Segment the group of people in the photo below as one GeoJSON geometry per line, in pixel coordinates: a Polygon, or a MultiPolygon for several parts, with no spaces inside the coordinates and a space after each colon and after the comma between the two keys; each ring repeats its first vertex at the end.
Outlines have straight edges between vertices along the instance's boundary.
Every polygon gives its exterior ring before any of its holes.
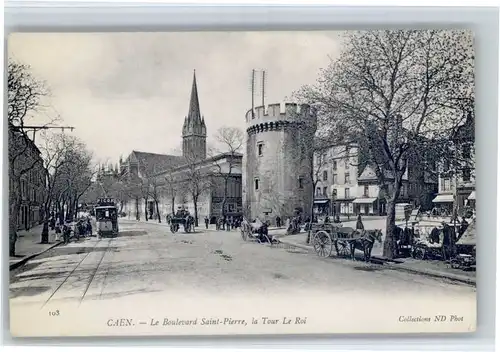
{"type": "Polygon", "coordinates": [[[58,219],[53,216],[49,221],[50,230],[54,231],[58,240],[62,234],[63,240],[65,244],[69,243],[72,233],[77,242],[81,237],[88,237],[92,236],[93,230],[91,220],[89,216],[78,219],[75,223],[67,222],[62,222],[58,219]]]}
{"type": "MultiPolygon", "coordinates": [[[[241,219],[237,217],[236,218],[224,217],[220,217],[215,220],[216,230],[228,231],[240,228],[241,226],[241,219]]],[[[210,223],[210,219],[206,216],[204,220],[205,222],[205,226],[207,230],[210,223]]]]}

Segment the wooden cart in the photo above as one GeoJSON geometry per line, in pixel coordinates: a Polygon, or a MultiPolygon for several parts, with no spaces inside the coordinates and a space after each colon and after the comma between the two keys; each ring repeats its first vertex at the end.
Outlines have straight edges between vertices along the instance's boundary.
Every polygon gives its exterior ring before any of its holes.
{"type": "Polygon", "coordinates": [[[338,257],[349,257],[351,254],[351,242],[361,239],[362,232],[349,227],[342,227],[337,224],[325,223],[319,224],[313,223],[311,226],[311,235],[313,247],[318,256],[323,257],[327,257],[331,256],[334,247],[338,257]]]}

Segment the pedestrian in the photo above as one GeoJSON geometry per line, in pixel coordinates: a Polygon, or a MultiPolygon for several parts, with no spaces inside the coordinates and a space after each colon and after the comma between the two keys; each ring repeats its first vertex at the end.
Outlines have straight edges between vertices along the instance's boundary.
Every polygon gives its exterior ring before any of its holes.
{"type": "Polygon", "coordinates": [[[226,224],[226,231],[230,231],[231,229],[231,220],[232,219],[228,218],[226,224]]]}
{"type": "Polygon", "coordinates": [[[61,228],[59,222],[57,222],[55,227],[56,241],[59,241],[61,236],[61,231],[62,233],[61,228]]]}
{"type": "Polygon", "coordinates": [[[356,229],[359,230],[364,230],[364,226],[362,222],[361,214],[358,214],[356,225],[356,229]]]}
{"type": "Polygon", "coordinates": [[[277,216],[276,219],[276,225],[279,229],[281,226],[281,220],[280,216],[277,216]]]}
{"type": "Polygon", "coordinates": [[[87,221],[87,229],[89,237],[93,236],[92,235],[92,226],[90,218],[88,218],[87,221]]]}
{"type": "Polygon", "coordinates": [[[68,244],[70,240],[71,231],[71,227],[66,224],[64,224],[63,227],[63,234],[64,244],[68,244]]]}
{"type": "Polygon", "coordinates": [[[459,231],[459,235],[462,236],[465,232],[469,225],[470,224],[466,221],[465,217],[463,217],[461,222],[459,231]]]}
{"type": "Polygon", "coordinates": [[[206,228],[207,229],[208,229],[209,221],[208,217],[206,215],[204,219],[204,220],[206,228]]]}

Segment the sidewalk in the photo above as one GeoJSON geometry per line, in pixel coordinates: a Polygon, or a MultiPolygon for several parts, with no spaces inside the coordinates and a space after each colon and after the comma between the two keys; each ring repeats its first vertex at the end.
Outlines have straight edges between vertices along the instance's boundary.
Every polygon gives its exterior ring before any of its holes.
{"type": "MultiPolygon", "coordinates": [[[[398,258],[399,263],[383,262],[384,267],[389,269],[400,270],[417,274],[452,280],[474,285],[476,284],[476,271],[465,271],[449,267],[447,263],[435,260],[418,260],[411,258],[398,258]]],[[[306,250],[315,255],[316,255],[311,244],[306,244],[307,234],[306,232],[300,234],[281,237],[280,242],[290,246],[300,248],[306,250]]],[[[371,257],[383,259],[382,252],[382,247],[379,243],[378,246],[374,246],[371,257]]],[[[360,256],[362,254],[358,251],[357,252],[360,256]]]]}
{"type": "Polygon", "coordinates": [[[18,231],[18,237],[16,243],[16,257],[9,257],[9,264],[10,270],[16,268],[25,263],[29,260],[54,247],[62,243],[61,241],[55,241],[55,232],[49,230],[49,244],[40,244],[43,225],[38,225],[27,231],[18,231]]]}

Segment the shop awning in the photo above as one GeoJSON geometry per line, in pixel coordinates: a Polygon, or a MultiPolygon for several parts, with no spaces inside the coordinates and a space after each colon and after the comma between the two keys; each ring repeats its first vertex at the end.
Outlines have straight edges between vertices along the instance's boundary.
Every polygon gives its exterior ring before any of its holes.
{"type": "Polygon", "coordinates": [[[470,200],[476,200],[476,192],[474,191],[472,191],[470,195],[469,195],[467,199],[470,200]]]}
{"type": "Polygon", "coordinates": [[[358,198],[354,199],[353,203],[358,204],[372,204],[373,202],[377,200],[377,198],[358,198]]]}
{"type": "Polygon", "coordinates": [[[458,245],[476,245],[476,222],[475,220],[470,223],[465,232],[460,238],[457,242],[458,245]]]}
{"type": "Polygon", "coordinates": [[[438,195],[431,201],[434,203],[452,203],[454,202],[454,198],[452,194],[440,194],[442,195],[438,195]]]}
{"type": "Polygon", "coordinates": [[[314,204],[325,204],[329,202],[329,199],[317,199],[319,200],[314,200],[314,204]]]}

